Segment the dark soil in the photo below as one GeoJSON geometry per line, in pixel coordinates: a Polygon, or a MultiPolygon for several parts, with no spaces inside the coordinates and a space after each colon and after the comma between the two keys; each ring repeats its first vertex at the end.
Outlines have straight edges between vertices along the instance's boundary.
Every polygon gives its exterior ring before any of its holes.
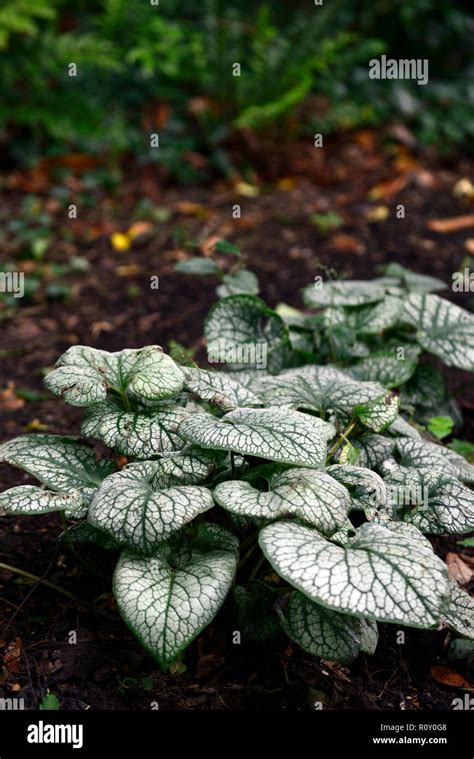
{"type": "MultiPolygon", "coordinates": [[[[33,428],[68,434],[79,432],[81,412],[46,396],[42,387],[42,374],[70,344],[85,344],[109,350],[159,343],[166,349],[171,338],[189,347],[202,345],[202,322],[214,298],[215,278],[194,278],[173,272],[175,262],[197,253],[184,243],[192,240],[206,250],[213,238],[226,238],[239,245],[260,280],[262,295],[272,306],[281,301],[301,307],[299,289],[330,267],[340,276],[365,278],[378,274],[377,267],[394,260],[422,273],[438,276],[450,286],[452,273],[461,267],[473,246],[474,227],[445,235],[428,229],[427,221],[472,213],[472,200],[454,197],[452,190],[459,178],[473,176],[474,163],[466,161],[444,162],[428,154],[410,153],[399,144],[385,146],[382,137],[366,132],[335,142],[322,152],[304,146],[253,146],[257,171],[240,187],[222,182],[211,187],[181,188],[165,187],[156,168],[126,165],[122,182],[113,193],[99,186],[87,191],[90,203],[79,211],[80,220],[69,222],[53,191],[62,186],[72,203],[76,193],[86,193],[84,172],[66,173],[60,183],[52,169],[46,178],[34,173],[3,176],[1,202],[10,217],[18,216],[25,193],[33,191],[54,219],[55,241],[46,255],[49,262],[65,262],[72,255],[85,256],[91,265],[88,273],[65,276],[71,293],[67,301],[50,302],[40,292],[0,325],[0,442],[33,428]],[[169,212],[169,219],[157,223],[150,235],[135,240],[127,251],[119,252],[112,248],[109,234],[129,228],[133,209],[144,196],[169,212]],[[343,225],[324,236],[309,219],[311,214],[335,211],[342,217],[343,225]],[[242,219],[232,220],[232,206],[241,204],[242,219]],[[159,275],[159,290],[150,289],[150,276],[159,275]],[[20,402],[14,392],[28,390],[30,399],[20,402]],[[395,218],[398,205],[405,205],[406,219],[395,218]],[[368,196],[377,185],[380,198],[368,196]]],[[[444,662],[447,633],[405,630],[406,642],[398,645],[396,628],[382,625],[378,652],[347,667],[313,659],[283,638],[272,645],[233,645],[234,611],[230,602],[185,655],[186,673],[161,674],[120,620],[110,592],[110,582],[87,570],[57,537],[62,528],[57,515],[38,518],[0,518],[0,561],[44,578],[96,608],[88,609],[52,589],[0,568],[0,656],[12,642],[20,638],[18,668],[0,669],[0,695],[25,697],[27,707],[34,708],[48,688],[60,698],[63,709],[149,709],[154,701],[163,709],[311,709],[317,701],[330,709],[446,709],[462,691],[437,682],[430,669],[444,662]],[[77,645],[67,642],[71,630],[79,632],[77,645]]],[[[116,557],[91,548],[80,548],[81,557],[110,579],[116,557]]],[[[465,427],[456,436],[472,440],[474,396],[463,391],[460,401],[465,415],[465,427]]],[[[22,473],[0,465],[0,489],[30,481],[22,473]]],[[[460,371],[447,372],[453,392],[469,379],[460,371]]],[[[448,291],[444,294],[465,307],[470,307],[471,294],[448,291]]],[[[7,236],[4,247],[9,261],[16,255],[15,241],[7,236]]],[[[454,541],[439,541],[440,554],[459,549],[454,541]]],[[[32,263],[20,261],[27,274],[32,263]]]]}

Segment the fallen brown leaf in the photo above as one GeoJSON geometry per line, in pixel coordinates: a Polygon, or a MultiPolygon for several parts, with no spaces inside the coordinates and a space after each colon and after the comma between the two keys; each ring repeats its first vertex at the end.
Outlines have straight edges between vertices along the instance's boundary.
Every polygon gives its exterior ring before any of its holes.
{"type": "Polygon", "coordinates": [[[340,233],[332,236],[329,241],[330,248],[342,253],[349,253],[362,254],[365,249],[364,245],[356,238],[350,235],[340,233]]]}
{"type": "Polygon", "coordinates": [[[408,181],[407,175],[396,176],[395,178],[378,184],[369,191],[368,196],[371,200],[385,200],[389,199],[400,192],[406,185],[408,181]]]}
{"type": "Polygon", "coordinates": [[[467,238],[464,242],[464,246],[466,249],[470,254],[474,254],[474,238],[467,238]]]}
{"type": "Polygon", "coordinates": [[[128,237],[132,240],[136,239],[138,237],[145,235],[149,233],[153,230],[154,226],[153,222],[147,221],[137,221],[132,224],[128,229],[126,233],[128,237]]]}
{"type": "Polygon", "coordinates": [[[21,408],[25,405],[25,400],[21,398],[16,396],[15,391],[15,384],[11,381],[9,381],[5,389],[0,390],[0,409],[7,411],[14,411],[21,408]]]}
{"type": "Polygon", "coordinates": [[[452,552],[448,552],[446,556],[446,563],[448,568],[448,572],[451,578],[453,579],[461,585],[464,585],[468,583],[474,575],[474,570],[465,563],[457,553],[452,552]]]}
{"type": "Polygon", "coordinates": [[[462,675],[446,666],[439,665],[431,667],[431,673],[433,678],[442,684],[467,690],[473,690],[474,686],[469,680],[462,675]]]}
{"type": "Polygon", "coordinates": [[[127,265],[121,265],[115,268],[115,273],[120,277],[131,277],[136,275],[140,273],[142,269],[139,264],[131,264],[127,265]]]}
{"type": "Polygon", "coordinates": [[[448,233],[457,231],[474,226],[474,214],[469,214],[456,217],[452,217],[445,219],[435,219],[427,221],[427,227],[431,230],[440,233],[448,233]]]}
{"type": "Polygon", "coordinates": [[[193,216],[199,219],[206,219],[213,215],[213,210],[199,203],[187,201],[178,201],[174,206],[175,210],[180,214],[187,216],[193,216]]]}
{"type": "Polygon", "coordinates": [[[3,659],[3,663],[8,672],[19,672],[20,668],[20,661],[22,649],[22,640],[18,637],[10,643],[6,648],[3,659]]]}

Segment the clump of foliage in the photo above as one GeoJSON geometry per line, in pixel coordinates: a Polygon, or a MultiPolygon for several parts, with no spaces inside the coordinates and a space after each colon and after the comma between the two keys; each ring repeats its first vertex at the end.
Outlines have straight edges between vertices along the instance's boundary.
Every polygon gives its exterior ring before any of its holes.
{"type": "Polygon", "coordinates": [[[113,579],[113,591],[122,617],[163,669],[168,667],[212,620],[231,592],[243,640],[266,640],[284,632],[305,650],[326,659],[347,662],[377,647],[377,622],[423,628],[448,627],[463,639],[474,639],[474,602],[452,581],[426,535],[461,534],[474,530],[474,466],[456,451],[439,443],[425,428],[433,416],[448,416],[459,426],[459,411],[439,370],[422,355],[426,353],[469,372],[474,370],[474,316],[433,293],[444,283],[391,264],[383,276],[371,281],[316,281],[304,290],[306,312],[283,307],[273,310],[254,293],[225,294],[212,308],[204,325],[208,351],[235,358],[218,371],[176,362],[155,345],[112,353],[84,346],[71,346],[45,378],[46,386],[68,403],[85,409],[81,437],[40,434],[21,436],[0,446],[0,459],[25,470],[42,484],[13,487],[0,495],[0,508],[7,514],[42,514],[60,510],[69,523],[62,539],[93,543],[120,553],[113,579]],[[266,367],[257,370],[246,347],[265,347],[266,367]],[[93,440],[108,448],[110,454],[97,458],[93,440]]]}
{"type": "Polygon", "coordinates": [[[377,123],[397,115],[413,125],[422,141],[444,147],[467,144],[474,131],[470,77],[471,56],[468,30],[472,22],[468,6],[435,0],[416,0],[408,7],[395,1],[370,4],[345,0],[315,6],[308,2],[280,3],[245,1],[232,5],[219,0],[207,0],[193,5],[183,0],[168,0],[158,5],[126,0],[83,0],[76,10],[63,0],[5,0],[0,11],[0,135],[17,161],[27,164],[38,152],[76,149],[135,153],[160,162],[183,181],[203,176],[207,171],[193,164],[192,153],[199,150],[210,158],[207,172],[232,170],[224,146],[231,133],[241,129],[264,130],[265,138],[279,139],[377,123]],[[425,88],[408,81],[370,81],[366,72],[369,59],[394,50],[404,58],[430,58],[430,85],[425,88]],[[160,151],[150,148],[150,133],[160,132],[160,151]],[[77,76],[68,76],[71,62],[77,66],[77,76]],[[241,65],[241,76],[234,76],[234,64],[241,65]],[[306,103],[300,118],[297,106],[306,103]]]}

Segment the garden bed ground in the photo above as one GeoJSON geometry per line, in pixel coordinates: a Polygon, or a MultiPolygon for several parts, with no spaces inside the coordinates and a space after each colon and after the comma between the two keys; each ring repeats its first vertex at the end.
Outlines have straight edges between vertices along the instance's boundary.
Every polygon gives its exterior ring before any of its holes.
{"type": "MultiPolygon", "coordinates": [[[[80,412],[43,394],[42,374],[68,346],[79,343],[110,350],[156,343],[167,349],[170,338],[188,346],[201,346],[202,322],[214,298],[215,280],[174,273],[174,263],[193,253],[185,241],[197,242],[205,252],[216,238],[226,238],[239,245],[260,280],[262,295],[272,306],[281,301],[301,307],[299,289],[328,267],[347,277],[369,278],[377,274],[377,266],[394,261],[451,283],[451,276],[474,251],[474,225],[449,232],[435,231],[428,222],[473,213],[472,201],[452,194],[459,179],[473,175],[472,161],[446,162],[395,143],[385,147],[381,136],[366,132],[333,142],[324,152],[305,146],[254,146],[256,174],[239,183],[218,183],[208,188],[172,188],[155,168],[126,164],[120,185],[113,193],[100,184],[90,188],[83,161],[58,166],[51,162],[36,171],[3,175],[1,197],[4,217],[18,217],[25,193],[33,191],[53,221],[54,242],[45,259],[61,263],[74,254],[87,259],[91,267],[85,273],[65,276],[70,293],[67,301],[51,302],[38,295],[2,323],[0,341],[0,385],[1,441],[35,428],[66,434],[79,431],[80,412]],[[132,212],[146,196],[160,209],[159,220],[125,250],[114,250],[110,236],[130,228],[132,212]],[[71,204],[79,194],[89,200],[76,221],[67,221],[63,202],[58,202],[58,186],[71,204]],[[310,221],[311,214],[339,213],[342,225],[325,235],[310,221]],[[242,219],[232,220],[232,206],[241,204],[242,219]],[[149,289],[150,277],[159,276],[159,290],[149,289]],[[404,204],[406,219],[396,218],[396,207],[404,204]],[[61,181],[53,174],[58,167],[64,173],[61,181]]],[[[27,706],[35,707],[47,687],[59,697],[63,709],[148,709],[153,701],[162,709],[309,709],[317,702],[334,709],[448,709],[460,689],[439,682],[451,676],[441,671],[446,633],[406,630],[406,645],[397,645],[395,628],[382,625],[379,648],[374,657],[362,658],[349,668],[313,659],[283,638],[271,646],[232,645],[232,632],[237,624],[229,604],[186,654],[186,672],[163,675],[124,626],[113,605],[109,582],[89,572],[64,545],[57,549],[56,538],[61,529],[58,515],[39,518],[0,518],[0,561],[43,577],[102,611],[86,610],[57,591],[0,568],[0,659],[4,656],[3,675],[0,667],[0,696],[24,696],[27,706]],[[67,643],[70,630],[78,630],[78,644],[67,643]]],[[[467,421],[457,436],[474,439],[474,394],[471,388],[459,397],[467,421]]],[[[108,577],[112,571],[114,558],[82,547],[81,556],[108,577]]],[[[2,465],[0,471],[1,489],[28,481],[23,474],[2,465]]],[[[436,541],[440,555],[461,550],[454,539],[436,541]]],[[[454,392],[469,379],[459,371],[447,372],[454,392]]],[[[445,295],[467,308],[474,295],[447,291],[445,295]]],[[[3,247],[7,259],[13,260],[17,244],[7,236],[3,247]]],[[[36,264],[21,262],[27,274],[36,264]]],[[[465,560],[474,567],[474,560],[463,552],[465,560]]]]}

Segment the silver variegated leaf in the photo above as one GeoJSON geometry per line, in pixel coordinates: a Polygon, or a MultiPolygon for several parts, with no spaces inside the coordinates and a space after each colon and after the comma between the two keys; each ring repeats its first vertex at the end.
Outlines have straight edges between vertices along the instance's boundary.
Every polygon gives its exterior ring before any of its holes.
{"type": "Polygon", "coordinates": [[[137,552],[148,555],[152,553],[158,545],[198,515],[212,508],[213,502],[211,491],[205,487],[190,485],[170,486],[167,480],[164,485],[160,482],[160,471],[155,462],[142,462],[125,468],[107,478],[97,492],[89,507],[88,520],[93,526],[105,531],[120,543],[124,543],[137,552]]]}
{"type": "Polygon", "coordinates": [[[468,312],[452,303],[436,295],[428,294],[410,293],[405,303],[403,319],[417,329],[416,337],[420,345],[426,350],[442,359],[449,366],[454,366],[469,371],[474,371],[474,316],[468,312]]]}
{"type": "Polygon", "coordinates": [[[446,289],[447,285],[440,279],[427,275],[422,275],[412,271],[396,262],[391,262],[385,269],[385,275],[389,278],[394,278],[394,282],[404,286],[407,290],[411,290],[419,292],[429,292],[442,289],[446,289]]]}
{"type": "Polygon", "coordinates": [[[222,604],[232,583],[236,569],[238,544],[235,538],[221,528],[214,525],[203,525],[194,544],[173,550],[164,544],[153,557],[141,557],[128,551],[121,555],[114,574],[114,592],[121,615],[145,648],[154,656],[162,668],[166,668],[212,620],[222,604]]]}
{"type": "Polygon", "coordinates": [[[397,418],[386,430],[387,433],[396,437],[411,437],[418,440],[422,440],[421,435],[417,428],[411,424],[401,416],[398,416],[397,418]]]}
{"type": "Polygon", "coordinates": [[[291,594],[286,611],[280,615],[283,628],[287,635],[307,652],[314,655],[330,661],[338,661],[347,664],[354,660],[359,653],[361,628],[359,619],[329,609],[311,600],[304,594],[297,591],[291,594]]]}
{"type": "Polygon", "coordinates": [[[383,299],[385,294],[385,288],[375,283],[365,281],[349,280],[348,281],[318,282],[304,288],[303,295],[305,305],[316,308],[322,308],[330,306],[356,306],[376,302],[383,299]]]}
{"type": "Polygon", "coordinates": [[[425,406],[435,409],[439,408],[446,398],[446,385],[445,380],[441,372],[434,367],[428,364],[419,364],[413,375],[402,390],[402,399],[403,403],[415,406],[425,406]]]}
{"type": "Polygon", "coordinates": [[[257,409],[242,408],[233,411],[218,419],[208,414],[197,414],[179,425],[179,434],[189,441],[205,448],[224,450],[300,466],[321,467],[325,461],[328,440],[336,433],[332,425],[312,416],[296,411],[285,410],[277,408],[257,409]]]}
{"type": "Polygon", "coordinates": [[[449,579],[450,591],[450,595],[443,611],[443,618],[447,625],[465,638],[474,640],[474,601],[466,591],[460,588],[454,580],[449,579]]]}
{"type": "Polygon", "coordinates": [[[306,523],[315,527],[323,534],[330,536],[345,524],[347,513],[351,506],[351,498],[346,488],[326,473],[317,470],[293,468],[275,475],[271,479],[269,492],[263,492],[253,487],[249,482],[233,480],[219,484],[214,491],[214,497],[221,506],[231,512],[239,515],[271,520],[287,516],[293,516],[306,523]]]}
{"type": "Polygon", "coordinates": [[[404,349],[398,353],[397,347],[375,353],[355,363],[348,371],[353,378],[362,381],[378,382],[385,387],[398,387],[408,381],[413,375],[416,370],[421,349],[416,345],[407,345],[398,347],[404,349]]]}
{"type": "Polygon", "coordinates": [[[384,461],[393,457],[396,440],[376,433],[365,433],[357,441],[356,445],[360,451],[359,464],[370,469],[377,469],[384,461]]]}
{"type": "Polygon", "coordinates": [[[82,492],[73,490],[67,494],[43,489],[39,487],[28,485],[23,485],[8,489],[0,494],[0,514],[15,515],[34,515],[48,513],[56,511],[66,511],[81,517],[84,510],[82,492]]]}
{"type": "Polygon", "coordinates": [[[218,287],[216,291],[220,299],[231,295],[240,294],[244,294],[257,295],[259,292],[259,284],[256,275],[252,272],[246,269],[242,269],[230,274],[223,275],[222,282],[223,284],[218,287]]]}
{"type": "Polygon", "coordinates": [[[378,627],[376,622],[372,620],[360,619],[360,651],[369,655],[373,655],[377,647],[379,638],[378,631],[378,627]]]}
{"type": "Polygon", "coordinates": [[[378,510],[385,508],[387,499],[386,485],[381,477],[373,471],[364,467],[355,466],[348,464],[336,464],[327,467],[326,472],[345,486],[351,490],[353,506],[364,511],[368,519],[372,519],[378,510]]]}
{"type": "Polygon", "coordinates": [[[178,425],[190,414],[182,406],[164,406],[160,408],[144,408],[139,411],[132,412],[124,410],[119,404],[111,400],[94,406],[86,412],[81,429],[83,435],[98,439],[117,452],[131,458],[146,460],[162,452],[177,451],[183,447],[184,441],[177,433],[178,425]]]}
{"type": "Polygon", "coordinates": [[[324,315],[324,320],[327,327],[331,328],[339,324],[345,324],[355,331],[358,335],[375,335],[380,333],[396,324],[403,309],[403,299],[394,296],[388,295],[381,301],[361,306],[342,308],[328,308],[324,315]]]}
{"type": "Polygon", "coordinates": [[[294,408],[305,408],[320,411],[333,411],[348,414],[355,405],[367,402],[381,396],[384,392],[383,386],[377,383],[366,383],[356,381],[342,371],[331,366],[320,366],[308,365],[294,369],[287,370],[274,377],[262,378],[258,384],[257,391],[263,402],[276,406],[290,406],[294,408]]]}
{"type": "Polygon", "coordinates": [[[277,371],[281,368],[284,352],[288,345],[288,329],[281,318],[258,297],[250,295],[232,295],[217,302],[210,310],[205,323],[205,335],[208,345],[208,362],[225,364],[232,369],[267,369],[277,371]]]}
{"type": "Polygon", "coordinates": [[[223,372],[202,370],[197,368],[182,368],[185,375],[185,389],[200,399],[215,405],[226,411],[241,407],[247,407],[261,404],[257,396],[243,384],[239,383],[239,373],[235,373],[232,377],[223,372]]]}
{"type": "Polygon", "coordinates": [[[398,416],[399,406],[399,392],[392,390],[377,398],[364,404],[355,406],[353,412],[364,425],[375,432],[380,432],[384,430],[394,422],[398,416]]]}
{"type": "Polygon", "coordinates": [[[433,467],[427,468],[402,467],[389,463],[386,467],[388,473],[385,478],[389,499],[398,518],[413,524],[424,533],[441,534],[461,534],[474,530],[474,492],[462,484],[457,478],[440,468],[433,467]]]}
{"type": "Polygon", "coordinates": [[[112,390],[121,395],[128,393],[139,398],[160,401],[176,395],[181,391],[184,383],[184,376],[181,370],[170,357],[163,353],[159,346],[150,346],[140,349],[126,349],[113,353],[85,346],[73,346],[66,351],[56,364],[57,368],[45,377],[45,384],[54,394],[62,396],[69,404],[76,406],[89,406],[106,400],[108,391],[112,390]]]}
{"type": "Polygon", "coordinates": [[[396,622],[416,627],[432,627],[439,623],[443,604],[448,594],[448,579],[446,567],[427,544],[372,522],[362,525],[349,549],[337,546],[325,539],[315,530],[295,523],[282,521],[269,525],[261,531],[259,541],[263,551],[277,573],[311,599],[335,610],[387,622],[396,622]]]}
{"type": "Polygon", "coordinates": [[[79,489],[86,490],[98,487],[104,478],[115,469],[113,462],[105,460],[98,460],[96,454],[91,446],[75,437],[41,434],[31,434],[18,437],[0,446],[0,460],[24,470],[52,489],[63,492],[79,489]]]}
{"type": "Polygon", "coordinates": [[[187,446],[181,452],[165,456],[154,463],[156,467],[155,472],[154,479],[162,488],[168,485],[185,484],[197,484],[201,483],[209,477],[215,469],[217,465],[215,452],[207,451],[194,446],[187,446]]]}
{"type": "Polygon", "coordinates": [[[400,455],[402,465],[419,468],[427,468],[432,467],[439,468],[465,482],[474,482],[474,466],[468,463],[464,457],[452,450],[441,445],[424,440],[418,440],[410,438],[395,438],[396,447],[400,455]]]}
{"type": "Polygon", "coordinates": [[[358,334],[363,335],[373,335],[378,334],[394,326],[398,321],[403,308],[403,299],[396,297],[387,294],[382,301],[355,309],[351,310],[351,323],[358,334]]]}

